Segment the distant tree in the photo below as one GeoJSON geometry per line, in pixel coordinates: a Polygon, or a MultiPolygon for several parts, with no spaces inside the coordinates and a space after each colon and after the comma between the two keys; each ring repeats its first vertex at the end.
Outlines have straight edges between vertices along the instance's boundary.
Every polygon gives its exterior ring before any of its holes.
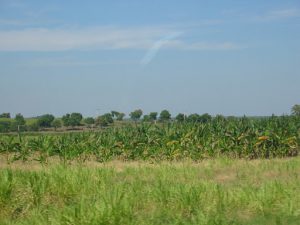
{"type": "Polygon", "coordinates": [[[119,121],[122,121],[125,116],[125,113],[120,113],[118,114],[116,119],[119,121]]]}
{"type": "Polygon", "coordinates": [[[200,122],[200,115],[196,113],[192,114],[191,114],[187,117],[186,121],[187,119],[187,122],[196,123],[196,122],[200,122]]]}
{"type": "Polygon", "coordinates": [[[167,121],[171,119],[171,115],[168,110],[163,110],[162,112],[161,110],[160,116],[160,120],[163,121],[167,121]]]}
{"type": "Polygon", "coordinates": [[[68,113],[62,117],[62,121],[64,126],[70,126],[70,114],[68,113]]]}
{"type": "Polygon", "coordinates": [[[15,120],[17,126],[25,125],[26,122],[22,114],[18,113],[17,115],[16,113],[15,120]]]}
{"type": "Polygon", "coordinates": [[[199,121],[203,123],[207,123],[207,122],[211,121],[212,117],[212,116],[207,113],[204,114],[199,117],[199,121]]]}
{"type": "Polygon", "coordinates": [[[108,126],[108,125],[113,123],[113,118],[111,114],[110,113],[106,113],[106,114],[100,116],[96,118],[96,121],[95,121],[97,125],[101,125],[99,126],[104,127],[108,126]]]}
{"type": "Polygon", "coordinates": [[[54,119],[51,124],[51,126],[55,128],[55,130],[60,127],[62,126],[61,120],[57,119],[54,119]]]}
{"type": "Polygon", "coordinates": [[[74,113],[70,114],[67,114],[62,117],[62,119],[64,126],[79,126],[81,123],[82,117],[83,119],[82,114],[78,113],[74,113]]]}
{"type": "Polygon", "coordinates": [[[143,111],[140,109],[138,109],[130,113],[130,116],[132,120],[136,120],[135,121],[140,119],[143,114],[143,111]]]}
{"type": "Polygon", "coordinates": [[[51,127],[51,124],[55,118],[53,115],[49,114],[44,114],[46,115],[43,115],[39,117],[38,116],[37,124],[41,127],[51,127]]]}
{"type": "Polygon", "coordinates": [[[11,121],[0,121],[0,131],[1,133],[8,132],[10,131],[11,123],[11,121]]]}
{"type": "Polygon", "coordinates": [[[158,113],[156,112],[150,112],[149,116],[150,118],[150,120],[155,121],[157,120],[157,117],[158,113]]]}
{"type": "Polygon", "coordinates": [[[2,113],[1,115],[0,113],[0,118],[11,118],[10,113],[2,113]]]}
{"type": "Polygon", "coordinates": [[[292,115],[299,116],[300,116],[300,105],[297,104],[293,106],[291,110],[292,111],[292,115]]]}
{"type": "Polygon", "coordinates": [[[111,114],[113,118],[117,118],[119,114],[119,112],[117,111],[111,111],[111,114]]]}
{"type": "Polygon", "coordinates": [[[84,119],[84,123],[88,125],[96,124],[95,123],[95,119],[92,117],[88,117],[84,119]]]}
{"type": "Polygon", "coordinates": [[[27,130],[30,131],[39,131],[40,127],[38,123],[38,121],[35,121],[27,125],[27,130]]]}
{"type": "Polygon", "coordinates": [[[185,115],[183,113],[179,113],[176,117],[177,118],[175,118],[177,122],[184,122],[185,118],[185,115]]]}
{"type": "Polygon", "coordinates": [[[115,111],[111,111],[111,116],[112,114],[113,119],[115,119],[119,121],[122,121],[125,116],[125,114],[121,112],[115,111]]]}
{"type": "Polygon", "coordinates": [[[151,120],[149,115],[144,115],[143,117],[143,121],[146,122],[150,122],[151,120]]]}
{"type": "Polygon", "coordinates": [[[70,115],[72,126],[78,126],[80,125],[83,118],[82,114],[80,113],[71,113],[71,117],[70,115]]]}

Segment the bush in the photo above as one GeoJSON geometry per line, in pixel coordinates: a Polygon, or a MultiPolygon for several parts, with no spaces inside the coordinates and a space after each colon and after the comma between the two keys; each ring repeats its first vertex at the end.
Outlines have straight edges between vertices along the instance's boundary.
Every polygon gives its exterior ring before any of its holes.
{"type": "Polygon", "coordinates": [[[55,130],[60,127],[62,126],[61,120],[57,119],[54,119],[51,124],[51,126],[55,128],[55,130]]]}
{"type": "Polygon", "coordinates": [[[49,114],[44,114],[46,115],[43,115],[39,117],[38,116],[38,120],[37,122],[40,127],[51,127],[51,124],[55,118],[53,115],[49,114]]]}
{"type": "Polygon", "coordinates": [[[96,124],[101,126],[104,127],[108,126],[108,125],[113,123],[113,119],[111,114],[109,113],[107,113],[103,115],[98,117],[96,120],[96,124]]]}
{"type": "Polygon", "coordinates": [[[91,125],[95,123],[95,119],[91,117],[88,117],[84,119],[84,123],[88,125],[91,125]]]}
{"type": "Polygon", "coordinates": [[[37,121],[34,122],[26,126],[26,130],[29,131],[39,131],[40,127],[37,121]]]}
{"type": "Polygon", "coordinates": [[[74,113],[70,114],[67,114],[62,117],[62,119],[64,126],[77,126],[81,125],[81,121],[83,117],[82,118],[82,114],[78,113],[74,113]]]}
{"type": "Polygon", "coordinates": [[[11,125],[11,121],[4,120],[6,121],[0,121],[0,132],[3,133],[11,131],[10,130],[11,125]]]}

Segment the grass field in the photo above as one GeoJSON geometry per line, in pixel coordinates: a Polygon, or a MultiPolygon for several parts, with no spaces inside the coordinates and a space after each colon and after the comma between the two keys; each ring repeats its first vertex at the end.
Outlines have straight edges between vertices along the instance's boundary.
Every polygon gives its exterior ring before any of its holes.
{"type": "Polygon", "coordinates": [[[227,224],[299,224],[300,218],[300,157],[287,159],[257,160],[236,160],[225,158],[205,160],[197,163],[191,161],[173,162],[162,162],[155,164],[144,162],[127,162],[113,161],[106,164],[87,161],[82,164],[75,162],[71,165],[64,165],[58,160],[50,160],[47,166],[31,161],[25,163],[18,161],[11,164],[2,164],[0,171],[0,224],[227,224]]]}
{"type": "Polygon", "coordinates": [[[133,123],[122,126],[114,126],[97,131],[56,133],[32,133],[4,134],[0,135],[0,224],[139,224],[277,224],[300,224],[300,156],[300,118],[291,116],[273,117],[265,118],[229,118],[217,117],[207,122],[133,123]]]}

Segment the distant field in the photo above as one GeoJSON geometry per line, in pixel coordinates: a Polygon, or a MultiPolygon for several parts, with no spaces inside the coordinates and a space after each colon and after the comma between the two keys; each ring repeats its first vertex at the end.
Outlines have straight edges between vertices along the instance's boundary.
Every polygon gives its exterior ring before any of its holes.
{"type": "Polygon", "coordinates": [[[32,157],[42,163],[47,163],[47,159],[52,156],[58,156],[61,161],[77,160],[82,161],[92,158],[100,162],[104,162],[112,160],[147,160],[151,161],[178,160],[190,159],[195,161],[222,156],[226,156],[232,158],[245,158],[249,159],[283,157],[298,156],[300,149],[300,117],[271,117],[264,119],[251,119],[247,118],[229,119],[220,118],[202,123],[171,122],[165,123],[128,123],[121,126],[114,126],[96,131],[60,133],[38,133],[2,134],[0,136],[0,154],[9,154],[9,161],[20,160],[25,161],[32,157]]]}
{"type": "Polygon", "coordinates": [[[124,224],[222,224],[226,225],[231,224],[299,224],[300,218],[300,157],[289,159],[257,160],[250,161],[244,160],[219,159],[207,160],[197,163],[187,161],[174,163],[164,162],[153,164],[142,162],[131,162],[127,163],[116,161],[104,164],[90,161],[83,164],[75,163],[65,166],[54,160],[46,166],[33,162],[15,162],[0,169],[0,224],[124,224]]]}

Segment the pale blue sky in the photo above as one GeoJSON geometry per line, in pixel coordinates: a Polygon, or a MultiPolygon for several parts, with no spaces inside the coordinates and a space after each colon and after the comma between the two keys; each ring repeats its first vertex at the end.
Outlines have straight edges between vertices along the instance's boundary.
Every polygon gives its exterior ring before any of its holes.
{"type": "Polygon", "coordinates": [[[192,113],[203,113],[231,115],[265,115],[289,113],[293,104],[300,103],[300,1],[280,0],[251,0],[206,1],[194,0],[181,1],[171,0],[113,0],[84,1],[0,0],[0,93],[1,99],[0,112],[22,113],[26,116],[34,116],[49,113],[59,116],[69,112],[81,112],[86,116],[95,116],[98,108],[100,113],[116,110],[127,113],[139,107],[146,112],[169,109],[174,116],[177,112],[192,113]]]}

